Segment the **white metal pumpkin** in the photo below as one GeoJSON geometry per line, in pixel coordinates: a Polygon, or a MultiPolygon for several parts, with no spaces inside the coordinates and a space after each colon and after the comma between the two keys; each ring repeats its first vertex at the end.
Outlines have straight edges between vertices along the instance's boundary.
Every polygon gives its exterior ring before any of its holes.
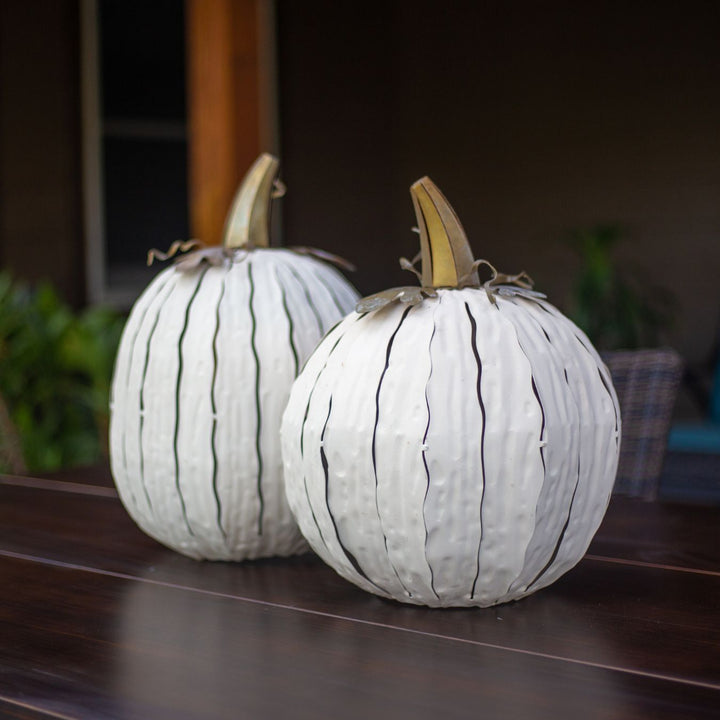
{"type": "Polygon", "coordinates": [[[411,187],[421,236],[422,288],[399,288],[367,298],[318,347],[295,382],[283,420],[282,439],[287,497],[301,529],[315,551],[343,577],[372,593],[405,602],[433,606],[488,606],[523,597],[551,583],[581,559],[604,514],[613,486],[618,457],[620,425],[618,402],[607,370],[583,332],[532,289],[527,275],[498,275],[481,285],[474,262],[463,230],[450,205],[427,177],[411,187]]]}
{"type": "Polygon", "coordinates": [[[235,560],[296,553],[307,549],[284,498],[279,438],[280,421],[293,379],[324,333],[353,307],[358,296],[352,286],[331,266],[303,252],[268,247],[268,212],[279,162],[270,155],[262,155],[248,173],[237,194],[226,226],[224,245],[187,254],[153,280],[132,309],[119,346],[113,378],[110,429],[110,456],[112,471],[121,499],[130,515],[147,534],[175,550],[195,558],[235,560]]]}

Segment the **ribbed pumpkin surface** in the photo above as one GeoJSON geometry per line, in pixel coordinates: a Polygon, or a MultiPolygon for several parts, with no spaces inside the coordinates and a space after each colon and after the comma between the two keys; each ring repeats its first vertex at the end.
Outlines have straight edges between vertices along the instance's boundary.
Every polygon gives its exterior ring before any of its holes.
{"type": "Polygon", "coordinates": [[[521,597],[553,582],[581,559],[605,512],[614,481],[618,455],[620,423],[617,401],[607,370],[581,331],[545,300],[497,294],[494,306],[483,289],[444,290],[412,307],[396,302],[376,312],[350,315],[324,339],[293,387],[282,428],[287,498],[300,526],[313,549],[344,577],[368,591],[405,602],[438,606],[487,606],[521,597]]]}
{"type": "Polygon", "coordinates": [[[112,470],[121,498],[131,516],[145,532],[170,547],[192,557],[233,560],[295,553],[306,548],[284,498],[278,429],[292,381],[324,332],[348,312],[358,298],[353,288],[335,269],[314,259],[281,249],[240,250],[236,260],[223,266],[202,266],[188,273],[170,267],[158,275],[138,300],[130,315],[119,348],[112,386],[110,448],[112,470]]]}

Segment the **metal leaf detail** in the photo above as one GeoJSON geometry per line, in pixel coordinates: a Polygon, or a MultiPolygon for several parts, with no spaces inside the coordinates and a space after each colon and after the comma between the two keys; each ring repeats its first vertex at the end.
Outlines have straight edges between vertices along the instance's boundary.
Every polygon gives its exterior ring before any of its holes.
{"type": "Polygon", "coordinates": [[[221,266],[228,262],[237,260],[240,253],[246,251],[222,246],[206,246],[198,240],[191,240],[187,241],[175,241],[166,252],[161,251],[154,248],[148,251],[147,264],[152,265],[155,260],[165,261],[175,257],[174,264],[180,272],[190,272],[198,268],[204,263],[211,266],[221,266]]]}
{"type": "Polygon", "coordinates": [[[418,304],[426,297],[437,297],[437,292],[432,288],[425,288],[410,286],[405,286],[386,290],[366,297],[360,300],[356,306],[356,312],[361,313],[365,313],[377,310],[393,302],[398,301],[405,303],[412,306],[418,304]]]}

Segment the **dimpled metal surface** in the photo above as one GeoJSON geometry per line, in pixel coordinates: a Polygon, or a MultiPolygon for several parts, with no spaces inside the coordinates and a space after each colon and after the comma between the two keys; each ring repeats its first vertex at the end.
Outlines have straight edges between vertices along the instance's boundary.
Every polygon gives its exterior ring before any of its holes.
{"type": "Polygon", "coordinates": [[[122,501],[135,522],[150,536],[179,552],[195,558],[234,560],[293,554],[307,549],[284,498],[279,440],[280,421],[293,379],[324,333],[353,307],[358,294],[335,269],[314,259],[281,249],[257,249],[240,255],[239,261],[182,272],[173,266],[160,273],[139,298],[129,316],[118,352],[112,386],[110,437],[111,468],[122,501]]]}
{"type": "Polygon", "coordinates": [[[294,384],[281,427],[287,498],[301,530],[314,550],[342,576],[369,592],[404,602],[434,606],[488,606],[523,597],[553,582],[581,559],[605,512],[614,483],[620,440],[620,418],[617,400],[608,372],[581,330],[543,299],[497,294],[493,304],[484,289],[438,289],[438,295],[411,307],[398,301],[374,312],[350,315],[324,339],[294,384]]]}

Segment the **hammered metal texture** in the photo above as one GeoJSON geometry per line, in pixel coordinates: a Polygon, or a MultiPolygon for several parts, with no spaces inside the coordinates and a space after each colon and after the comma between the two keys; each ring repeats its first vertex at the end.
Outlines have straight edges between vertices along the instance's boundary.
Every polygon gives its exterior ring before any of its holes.
{"type": "Polygon", "coordinates": [[[607,370],[581,330],[543,299],[497,296],[495,306],[482,289],[445,290],[413,307],[397,302],[375,312],[350,315],[325,338],[295,382],[283,420],[282,439],[287,499],[309,544],[338,573],[365,590],[400,601],[431,606],[488,606],[523,597],[553,582],[581,559],[603,516],[613,487],[619,449],[620,420],[617,400],[607,370]]]}
{"type": "Polygon", "coordinates": [[[358,296],[353,288],[335,269],[312,258],[280,249],[255,249],[237,262],[182,273],[172,266],[159,274],[137,301],[129,317],[119,346],[112,387],[110,434],[111,469],[122,501],[135,522],[150,536],[181,553],[196,558],[238,560],[296,553],[307,549],[288,508],[283,490],[279,432],[281,418],[293,379],[326,330],[353,308],[358,296]]]}

